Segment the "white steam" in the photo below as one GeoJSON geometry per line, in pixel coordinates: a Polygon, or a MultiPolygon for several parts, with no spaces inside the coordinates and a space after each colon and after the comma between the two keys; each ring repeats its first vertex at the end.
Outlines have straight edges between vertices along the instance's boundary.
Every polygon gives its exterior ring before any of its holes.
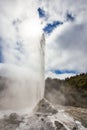
{"type": "Polygon", "coordinates": [[[9,108],[7,109],[23,108],[27,107],[31,108],[42,98],[44,91],[43,92],[44,84],[44,79],[42,73],[45,69],[42,70],[41,64],[42,64],[41,58],[45,58],[43,56],[41,57],[40,48],[41,50],[41,45],[40,43],[42,35],[42,31],[40,22],[37,11],[38,5],[37,6],[37,1],[31,0],[14,0],[16,1],[8,0],[2,0],[4,1],[0,1],[0,26],[1,24],[0,28],[0,41],[1,53],[2,63],[0,63],[0,75],[6,78],[5,82],[5,86],[4,84],[3,87],[2,91],[0,91],[0,108],[9,108]]]}

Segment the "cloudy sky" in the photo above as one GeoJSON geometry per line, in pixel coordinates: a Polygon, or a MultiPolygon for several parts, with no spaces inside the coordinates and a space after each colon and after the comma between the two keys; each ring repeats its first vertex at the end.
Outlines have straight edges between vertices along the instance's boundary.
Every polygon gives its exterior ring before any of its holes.
{"type": "Polygon", "coordinates": [[[44,32],[46,40],[46,44],[45,65],[45,71],[46,77],[50,76],[51,77],[63,78],[71,76],[79,73],[86,72],[87,72],[87,60],[86,56],[87,52],[87,0],[0,0],[0,74],[3,74],[7,68],[11,67],[10,68],[14,65],[20,67],[24,69],[24,71],[27,67],[29,71],[29,73],[34,73],[34,71],[39,71],[39,64],[37,64],[38,60],[37,48],[38,44],[40,41],[42,33],[44,32]]]}

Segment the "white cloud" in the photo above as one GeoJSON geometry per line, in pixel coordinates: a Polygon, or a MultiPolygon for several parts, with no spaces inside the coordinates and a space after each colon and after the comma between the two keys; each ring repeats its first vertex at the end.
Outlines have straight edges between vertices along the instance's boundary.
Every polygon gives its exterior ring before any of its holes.
{"type": "Polygon", "coordinates": [[[48,12],[49,20],[53,21],[56,20],[64,20],[65,19],[65,15],[67,12],[67,11],[71,12],[78,17],[80,16],[81,18],[81,14],[84,15],[82,14],[86,14],[87,9],[86,4],[87,6],[87,1],[85,0],[84,1],[84,2],[81,0],[76,0],[78,1],[74,0],[62,0],[64,1],[58,0],[53,0],[55,1],[51,0],[46,1],[48,0],[44,0],[43,2],[42,0],[40,5],[43,9],[44,8],[45,11],[48,12]]]}
{"type": "Polygon", "coordinates": [[[53,78],[64,79],[68,77],[74,76],[76,74],[71,73],[67,74],[69,73],[59,74],[58,74],[48,71],[46,74],[46,78],[50,77],[53,78]]]}
{"type": "Polygon", "coordinates": [[[62,25],[57,27],[50,35],[51,36],[47,36],[46,41],[47,41],[46,52],[46,70],[56,70],[54,69],[63,70],[74,70],[78,72],[87,72],[87,60],[86,56],[87,52],[87,15],[87,1],[85,0],[84,1],[80,0],[74,1],[76,0],[68,0],[60,1],[62,0],[57,0],[51,1],[53,0],[47,1],[45,0],[45,2],[42,2],[42,6],[44,9],[44,10],[48,11],[49,17],[48,22],[56,20],[62,21],[65,23],[62,25]],[[74,15],[75,19],[73,22],[70,21],[66,21],[66,13],[68,12],[74,15]]]}
{"type": "Polygon", "coordinates": [[[65,25],[61,27],[58,27],[61,28],[61,32],[60,29],[58,31],[58,28],[54,31],[48,39],[47,42],[47,44],[48,42],[46,51],[47,57],[46,59],[47,69],[63,69],[72,70],[76,70],[80,72],[85,71],[83,72],[87,71],[87,62],[86,58],[87,46],[86,42],[87,40],[86,36],[87,34],[87,26],[84,22],[84,24],[74,24],[70,23],[70,24],[65,25]]]}

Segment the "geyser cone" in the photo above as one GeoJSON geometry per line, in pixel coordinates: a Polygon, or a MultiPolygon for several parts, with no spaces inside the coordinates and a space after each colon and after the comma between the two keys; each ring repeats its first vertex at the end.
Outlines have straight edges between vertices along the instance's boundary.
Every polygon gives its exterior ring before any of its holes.
{"type": "Polygon", "coordinates": [[[34,112],[39,114],[43,113],[41,114],[49,114],[47,115],[52,114],[56,114],[58,112],[51,103],[44,98],[43,99],[39,101],[39,102],[34,109],[34,112]]]}

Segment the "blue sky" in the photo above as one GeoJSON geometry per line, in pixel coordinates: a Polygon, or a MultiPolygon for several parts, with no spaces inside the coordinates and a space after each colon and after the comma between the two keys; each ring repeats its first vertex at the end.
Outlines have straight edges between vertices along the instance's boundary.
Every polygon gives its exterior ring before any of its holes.
{"type": "Polygon", "coordinates": [[[53,21],[52,23],[48,23],[43,29],[44,32],[49,34],[58,26],[63,24],[63,22],[59,21],[53,21]]]}
{"type": "Polygon", "coordinates": [[[75,19],[75,15],[74,17],[71,13],[67,12],[66,16],[66,20],[69,21],[74,21],[75,19]]]}
{"type": "Polygon", "coordinates": [[[71,73],[74,74],[78,74],[76,71],[72,70],[53,70],[54,73],[58,74],[62,74],[67,73],[67,74],[71,73]]]}
{"type": "Polygon", "coordinates": [[[42,9],[39,7],[38,9],[38,13],[40,18],[46,18],[46,12],[42,9]]]}

